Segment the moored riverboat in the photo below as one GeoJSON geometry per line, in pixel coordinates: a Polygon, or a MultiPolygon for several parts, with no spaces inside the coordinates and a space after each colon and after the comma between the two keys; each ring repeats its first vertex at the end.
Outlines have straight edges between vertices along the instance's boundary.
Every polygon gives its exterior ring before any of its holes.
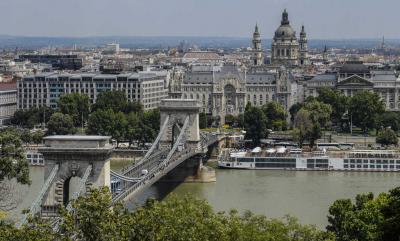
{"type": "Polygon", "coordinates": [[[400,152],[393,150],[356,150],[336,152],[329,152],[322,150],[311,152],[304,152],[300,149],[294,149],[288,150],[283,147],[273,148],[263,150],[260,148],[249,151],[237,151],[226,153],[219,158],[218,165],[219,168],[239,169],[257,169],[280,170],[310,170],[333,171],[376,171],[395,172],[400,171],[400,152]]]}

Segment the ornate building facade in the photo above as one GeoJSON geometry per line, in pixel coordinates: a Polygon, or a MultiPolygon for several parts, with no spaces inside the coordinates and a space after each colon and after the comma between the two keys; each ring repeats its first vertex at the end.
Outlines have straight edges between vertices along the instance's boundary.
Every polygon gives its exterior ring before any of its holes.
{"type": "Polygon", "coordinates": [[[213,116],[219,117],[220,123],[224,123],[225,115],[237,115],[244,112],[246,104],[250,103],[254,106],[261,106],[272,101],[276,101],[280,103],[288,110],[293,104],[298,102],[298,87],[297,83],[289,72],[285,68],[273,69],[269,70],[258,68],[253,68],[249,70],[242,69],[234,65],[212,66],[198,66],[194,65],[187,71],[181,75],[172,75],[181,77],[172,79],[170,90],[170,98],[194,99],[198,100],[202,105],[201,111],[213,116]]]}
{"type": "Polygon", "coordinates": [[[345,63],[337,72],[331,73],[327,73],[315,76],[315,77],[307,82],[305,88],[305,97],[312,96],[317,97],[319,89],[324,88],[328,88],[337,89],[347,96],[352,96],[357,92],[363,90],[374,92],[378,94],[385,105],[387,111],[400,111],[400,79],[397,73],[392,70],[371,70],[361,62],[357,61],[353,61],[345,63]]]}
{"type": "Polygon", "coordinates": [[[282,16],[281,24],[275,32],[271,48],[271,63],[277,65],[293,66],[300,65],[304,65],[308,64],[308,50],[306,34],[303,25],[299,41],[296,36],[296,33],[291,26],[289,20],[287,11],[285,9],[282,16]]]}

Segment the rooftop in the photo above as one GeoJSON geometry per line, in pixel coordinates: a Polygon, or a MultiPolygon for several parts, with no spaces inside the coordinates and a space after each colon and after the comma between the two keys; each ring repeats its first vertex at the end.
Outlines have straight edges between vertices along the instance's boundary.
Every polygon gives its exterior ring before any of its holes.
{"type": "Polygon", "coordinates": [[[0,91],[16,90],[17,88],[16,82],[0,82],[0,91]]]}
{"type": "Polygon", "coordinates": [[[42,138],[45,140],[83,140],[87,141],[88,140],[92,140],[96,141],[101,140],[108,140],[112,137],[108,136],[104,136],[88,135],[52,135],[54,136],[49,136],[42,138]]]}
{"type": "Polygon", "coordinates": [[[370,71],[367,66],[362,63],[363,62],[358,61],[354,61],[352,62],[348,62],[343,65],[340,69],[339,72],[342,73],[347,73],[358,74],[369,73],[370,71]]]}
{"type": "Polygon", "coordinates": [[[75,135],[53,135],[55,136],[50,136],[43,138],[45,143],[45,148],[41,149],[62,149],[77,150],[88,149],[109,148],[109,140],[112,138],[109,136],[97,136],[75,135]]]}

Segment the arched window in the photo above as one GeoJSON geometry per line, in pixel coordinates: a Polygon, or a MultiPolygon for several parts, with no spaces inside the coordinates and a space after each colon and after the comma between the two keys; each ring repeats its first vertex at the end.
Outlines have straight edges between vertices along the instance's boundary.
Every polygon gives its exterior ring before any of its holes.
{"type": "Polygon", "coordinates": [[[187,99],[187,95],[185,93],[183,96],[183,99],[187,99]]]}
{"type": "Polygon", "coordinates": [[[193,99],[193,94],[190,94],[190,99],[193,99]]]}

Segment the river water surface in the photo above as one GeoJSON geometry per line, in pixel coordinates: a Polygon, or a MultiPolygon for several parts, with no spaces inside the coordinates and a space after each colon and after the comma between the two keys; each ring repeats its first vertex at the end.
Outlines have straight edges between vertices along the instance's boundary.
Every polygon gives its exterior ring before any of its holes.
{"type": "MultiPolygon", "coordinates": [[[[346,198],[353,198],[359,193],[372,192],[377,195],[400,185],[400,173],[366,172],[297,171],[269,170],[235,170],[217,169],[217,183],[186,183],[178,185],[172,192],[178,195],[184,195],[190,193],[199,198],[207,200],[216,211],[228,211],[233,208],[240,211],[249,210],[257,214],[263,214],[273,218],[281,218],[287,214],[295,216],[304,224],[314,224],[321,228],[326,227],[329,206],[337,199],[346,198]]],[[[147,195],[158,197],[165,187],[165,184],[148,191],[147,195]]]]}
{"type": "MultiPolygon", "coordinates": [[[[368,172],[338,172],[316,171],[292,171],[270,170],[230,170],[216,169],[217,182],[211,183],[158,184],[146,191],[139,200],[133,200],[127,205],[133,207],[134,203],[143,202],[147,197],[163,198],[171,191],[179,195],[192,194],[196,197],[207,200],[216,211],[228,211],[235,208],[239,211],[249,210],[257,214],[263,214],[273,218],[280,218],[287,214],[298,217],[303,224],[314,224],[323,229],[326,225],[329,206],[337,199],[344,198],[354,198],[356,194],[372,191],[375,195],[400,185],[400,173],[368,172]]],[[[12,212],[15,218],[22,209],[27,208],[40,191],[44,173],[42,167],[30,167],[31,173],[32,186],[18,187],[21,199],[20,207],[12,212]]]]}

